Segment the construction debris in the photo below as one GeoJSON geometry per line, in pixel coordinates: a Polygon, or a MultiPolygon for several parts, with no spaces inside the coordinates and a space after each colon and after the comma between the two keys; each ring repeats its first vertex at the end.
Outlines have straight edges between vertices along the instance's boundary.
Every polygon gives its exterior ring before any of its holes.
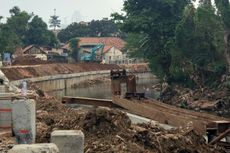
{"type": "Polygon", "coordinates": [[[50,99],[49,102],[44,101],[45,99],[38,100],[38,107],[42,108],[42,110],[37,110],[37,142],[50,142],[50,134],[53,130],[72,129],[82,129],[86,137],[85,148],[85,152],[89,153],[102,152],[118,152],[122,153],[145,152],[164,152],[168,153],[185,151],[189,152],[216,153],[220,153],[224,152],[222,149],[209,146],[206,144],[204,138],[196,133],[192,128],[185,128],[174,131],[167,131],[150,124],[132,125],[130,120],[126,114],[118,110],[101,107],[99,107],[88,112],[81,110],[75,110],[66,108],[53,99],[50,99]]]}

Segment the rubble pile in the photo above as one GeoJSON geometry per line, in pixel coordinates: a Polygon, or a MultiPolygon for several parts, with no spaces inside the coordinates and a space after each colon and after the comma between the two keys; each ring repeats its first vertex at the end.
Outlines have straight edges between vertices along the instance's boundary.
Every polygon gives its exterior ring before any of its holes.
{"type": "Polygon", "coordinates": [[[95,108],[89,111],[81,110],[76,110],[68,108],[61,104],[53,98],[43,98],[39,97],[37,101],[37,143],[49,142],[51,132],[55,130],[67,129],[79,129],[83,131],[85,135],[85,153],[93,153],[97,152],[104,153],[112,152],[121,153],[147,152],[152,153],[180,153],[184,152],[189,153],[199,152],[206,153],[224,153],[224,150],[207,145],[203,137],[199,135],[191,128],[187,128],[168,131],[163,129],[156,125],[148,124],[133,125],[127,115],[123,111],[101,107],[95,108]]]}
{"type": "Polygon", "coordinates": [[[15,143],[16,145],[16,141],[15,138],[11,137],[8,135],[0,135],[0,152],[3,153],[7,153],[8,150],[12,148],[15,143]]]}
{"type": "Polygon", "coordinates": [[[207,88],[203,88],[199,89],[199,88],[193,90],[186,88],[181,87],[176,85],[165,88],[165,90],[160,90],[161,87],[159,87],[160,85],[159,84],[154,86],[153,85],[153,89],[157,91],[161,91],[161,98],[158,99],[165,103],[181,107],[198,111],[204,111],[213,113],[220,116],[228,117],[230,114],[230,97],[228,89],[223,88],[213,89],[207,88]]]}

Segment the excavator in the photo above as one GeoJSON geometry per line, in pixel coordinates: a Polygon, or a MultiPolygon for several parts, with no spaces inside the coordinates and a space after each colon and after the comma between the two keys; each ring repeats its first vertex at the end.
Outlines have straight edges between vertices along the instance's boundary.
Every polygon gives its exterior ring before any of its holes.
{"type": "MultiPolygon", "coordinates": [[[[97,53],[96,55],[97,51],[101,50],[103,53],[104,44],[98,44],[98,45],[92,48],[90,53],[88,54],[83,54],[81,57],[81,61],[86,62],[98,62],[102,60],[103,59],[99,59],[98,61],[97,57],[97,53]]],[[[101,54],[100,57],[102,54],[101,52],[101,54]]]]}

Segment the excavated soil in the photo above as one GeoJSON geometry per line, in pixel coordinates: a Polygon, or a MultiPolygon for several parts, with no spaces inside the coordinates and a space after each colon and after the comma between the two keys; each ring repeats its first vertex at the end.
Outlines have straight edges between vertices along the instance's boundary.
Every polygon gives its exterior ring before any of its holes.
{"type": "Polygon", "coordinates": [[[49,61],[45,61],[38,58],[35,58],[35,56],[27,55],[29,56],[19,56],[14,59],[12,63],[12,65],[32,65],[45,64],[49,64],[54,62],[49,61]]]}
{"type": "Polygon", "coordinates": [[[15,66],[3,68],[1,69],[8,79],[12,81],[14,80],[18,80],[28,78],[38,77],[54,75],[63,74],[70,74],[82,72],[92,71],[107,70],[117,69],[121,68],[117,65],[109,64],[103,64],[89,63],[69,64],[59,63],[55,63],[57,64],[47,64],[28,66],[15,66]]]}
{"type": "Polygon", "coordinates": [[[51,97],[47,98],[39,98],[37,102],[37,142],[50,142],[50,134],[53,130],[62,129],[81,129],[85,135],[85,152],[88,153],[137,153],[224,153],[225,151],[214,146],[207,145],[203,137],[197,134],[190,126],[175,130],[167,131],[156,125],[149,124],[133,125],[127,115],[123,112],[119,110],[100,107],[90,110],[91,111],[77,110],[67,108],[51,97]]]}
{"type": "MultiPolygon", "coordinates": [[[[85,153],[225,153],[224,150],[216,146],[211,146],[207,145],[203,137],[193,130],[191,124],[183,128],[168,131],[161,128],[157,125],[150,124],[144,124],[134,125],[126,114],[121,110],[102,107],[93,108],[88,111],[81,109],[76,110],[65,106],[59,101],[43,92],[35,84],[31,84],[29,89],[34,89],[38,95],[36,99],[36,123],[37,131],[36,142],[41,143],[50,142],[50,135],[53,130],[82,130],[85,135],[85,153]]],[[[5,152],[11,148],[16,143],[11,140],[14,138],[6,138],[0,137],[0,148],[5,152]]]]}

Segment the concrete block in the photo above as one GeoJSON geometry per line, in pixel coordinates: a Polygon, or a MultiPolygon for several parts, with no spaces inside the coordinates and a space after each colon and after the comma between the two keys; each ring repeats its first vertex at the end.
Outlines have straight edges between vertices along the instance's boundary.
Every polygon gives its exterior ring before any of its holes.
{"type": "Polygon", "coordinates": [[[15,145],[10,151],[9,149],[8,153],[59,153],[59,150],[55,144],[51,143],[46,143],[42,144],[35,144],[27,145],[29,144],[15,145]]]}
{"type": "Polygon", "coordinates": [[[36,129],[36,116],[35,105],[35,101],[31,99],[22,99],[20,100],[14,100],[12,103],[12,115],[13,131],[19,144],[26,144],[35,143],[36,129]]]}
{"type": "Polygon", "coordinates": [[[0,93],[0,130],[12,131],[12,98],[13,94],[11,93],[0,93]]]}
{"type": "Polygon", "coordinates": [[[84,135],[82,131],[78,130],[58,130],[51,133],[51,143],[52,143],[56,144],[59,149],[60,153],[83,153],[84,151],[84,135]]]}

